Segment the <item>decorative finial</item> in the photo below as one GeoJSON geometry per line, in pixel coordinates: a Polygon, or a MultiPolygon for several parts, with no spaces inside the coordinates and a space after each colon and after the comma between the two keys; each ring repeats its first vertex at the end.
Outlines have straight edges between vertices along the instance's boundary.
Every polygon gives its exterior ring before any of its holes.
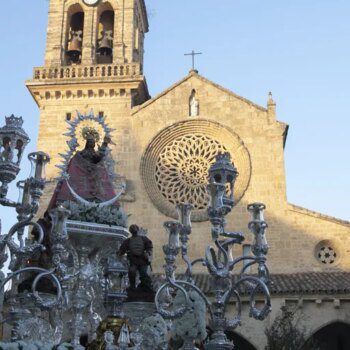
{"type": "Polygon", "coordinates": [[[269,121],[272,122],[276,119],[276,104],[274,100],[273,101],[273,96],[271,90],[268,95],[267,109],[269,121]]]}
{"type": "Polygon", "coordinates": [[[271,91],[268,93],[268,104],[275,104],[274,100],[273,99],[273,95],[271,91]]]}
{"type": "Polygon", "coordinates": [[[23,124],[23,118],[21,117],[16,117],[12,114],[11,116],[7,117],[5,117],[6,125],[7,128],[21,128],[23,124]]]}

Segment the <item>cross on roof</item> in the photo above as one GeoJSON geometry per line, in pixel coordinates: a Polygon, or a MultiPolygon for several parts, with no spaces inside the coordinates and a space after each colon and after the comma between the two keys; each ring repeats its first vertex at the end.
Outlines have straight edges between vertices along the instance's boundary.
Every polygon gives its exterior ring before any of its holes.
{"type": "Polygon", "coordinates": [[[196,55],[200,55],[203,53],[201,52],[196,53],[193,49],[191,53],[187,53],[183,55],[188,56],[192,56],[192,70],[195,70],[195,57],[196,55]]]}

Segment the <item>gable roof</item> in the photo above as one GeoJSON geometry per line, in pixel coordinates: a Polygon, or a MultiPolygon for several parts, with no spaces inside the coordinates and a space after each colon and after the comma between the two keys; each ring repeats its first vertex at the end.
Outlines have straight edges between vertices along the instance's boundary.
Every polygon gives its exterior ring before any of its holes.
{"type": "Polygon", "coordinates": [[[256,104],[249,100],[236,94],[230,90],[225,88],[218,84],[217,84],[210,80],[198,74],[198,71],[194,70],[191,70],[188,75],[179,81],[172,85],[170,87],[144,103],[133,108],[132,115],[136,114],[141,110],[147,107],[165,95],[191,78],[195,77],[201,80],[206,83],[211,85],[220,90],[235,97],[251,106],[256,108],[264,112],[267,112],[267,109],[257,104],[256,104]]]}

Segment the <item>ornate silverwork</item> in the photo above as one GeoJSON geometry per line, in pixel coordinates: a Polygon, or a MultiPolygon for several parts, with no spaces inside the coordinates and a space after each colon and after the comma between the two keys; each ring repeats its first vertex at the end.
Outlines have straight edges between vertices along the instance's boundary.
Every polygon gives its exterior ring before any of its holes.
{"type": "MultiPolygon", "coordinates": [[[[244,240],[243,234],[238,232],[226,232],[225,227],[225,216],[231,211],[234,204],[233,191],[236,178],[238,173],[233,165],[229,153],[217,155],[216,161],[209,170],[209,180],[208,191],[210,198],[208,213],[212,227],[211,234],[215,247],[208,246],[205,253],[205,257],[191,262],[187,255],[187,243],[191,232],[190,213],[190,206],[183,204],[178,205],[179,221],[167,222],[164,225],[169,236],[169,242],[163,247],[166,263],[164,267],[167,281],[159,289],[156,296],[156,305],[159,313],[167,319],[178,320],[190,327],[190,318],[185,316],[190,304],[190,298],[192,294],[201,299],[209,313],[209,326],[212,332],[209,340],[205,345],[205,350],[218,349],[233,349],[233,344],[226,338],[225,331],[234,329],[240,324],[242,304],[240,295],[242,287],[250,297],[250,316],[258,320],[265,320],[271,309],[270,295],[268,290],[269,278],[269,273],[265,263],[268,247],[265,234],[267,226],[263,216],[264,205],[259,203],[249,204],[248,209],[251,215],[251,220],[248,226],[254,236],[254,242],[252,248],[253,256],[230,257],[231,248],[235,244],[241,244],[244,240]],[[194,283],[192,268],[199,263],[206,267],[211,277],[211,290],[214,295],[214,300],[210,301],[194,283]],[[186,278],[181,280],[175,277],[176,264],[176,258],[180,250],[187,267],[186,278]],[[236,315],[229,320],[226,316],[226,307],[232,299],[236,302],[236,315]],[[238,273],[237,278],[233,278],[233,271],[244,259],[249,261],[238,273]],[[246,275],[247,268],[257,265],[257,276],[246,275]],[[259,309],[256,304],[256,297],[260,293],[264,298],[264,305],[259,309]],[[174,294],[176,299],[171,299],[174,294]]],[[[192,338],[181,335],[179,339],[184,341],[183,349],[196,349],[193,342],[198,339],[196,334],[192,338]]],[[[181,328],[177,327],[180,334],[181,328]]]]}

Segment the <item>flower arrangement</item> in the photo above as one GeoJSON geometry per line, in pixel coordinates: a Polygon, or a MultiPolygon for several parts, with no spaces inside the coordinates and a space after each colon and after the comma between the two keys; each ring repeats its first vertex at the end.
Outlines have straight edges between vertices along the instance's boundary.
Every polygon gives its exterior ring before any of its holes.
{"type": "Polygon", "coordinates": [[[63,203],[64,207],[68,209],[71,213],[68,220],[73,220],[87,222],[91,222],[99,224],[103,224],[113,226],[118,226],[127,227],[127,221],[128,217],[125,213],[122,208],[116,206],[100,207],[88,207],[83,204],[71,201],[67,201],[63,203]]]}
{"type": "MultiPolygon", "coordinates": [[[[182,317],[173,320],[171,331],[171,338],[176,342],[180,340],[191,341],[201,342],[205,339],[207,335],[206,330],[206,307],[205,303],[199,294],[195,291],[191,290],[192,291],[187,291],[189,299],[188,310],[182,317]]],[[[173,303],[174,309],[178,308],[187,303],[183,294],[184,293],[178,292],[175,297],[173,303]]]]}

